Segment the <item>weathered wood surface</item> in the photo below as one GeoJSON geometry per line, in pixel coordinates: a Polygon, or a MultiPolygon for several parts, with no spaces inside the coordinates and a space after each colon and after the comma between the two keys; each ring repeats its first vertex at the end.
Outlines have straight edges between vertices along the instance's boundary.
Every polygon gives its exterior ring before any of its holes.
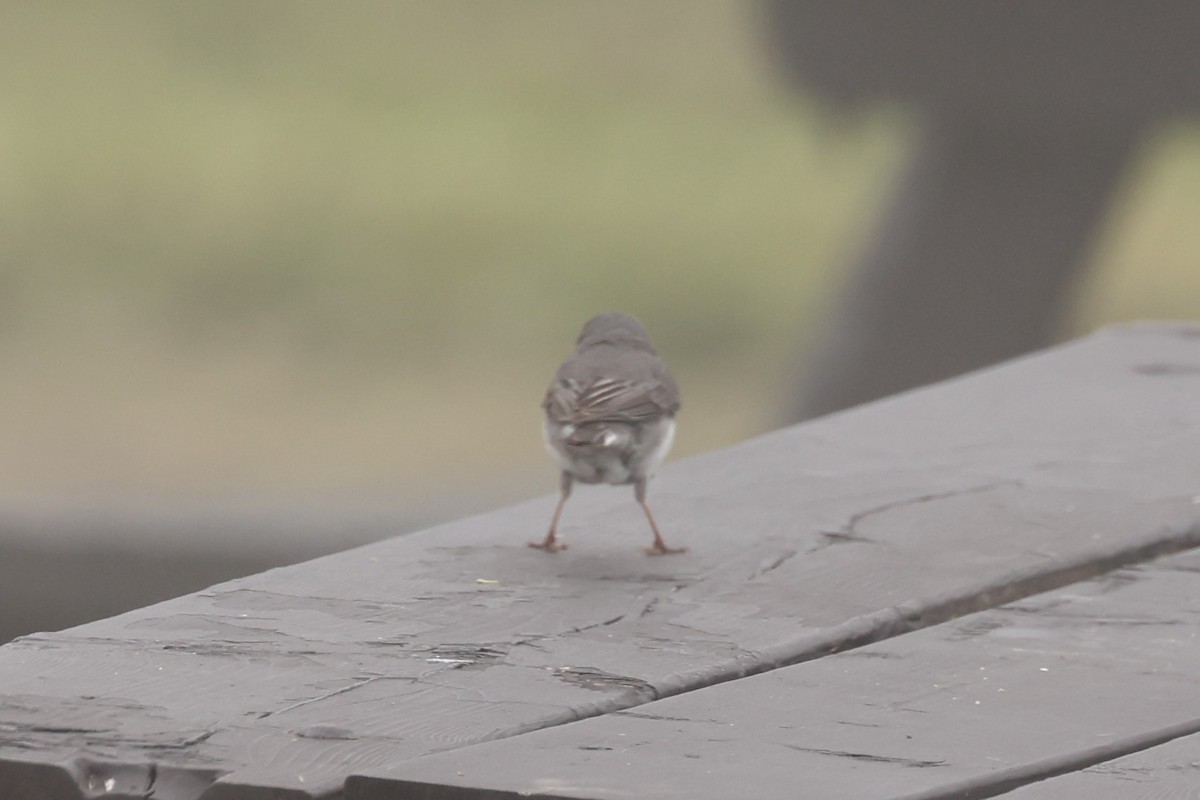
{"type": "Polygon", "coordinates": [[[1005,796],[1005,800],[1175,800],[1200,797],[1200,734],[1179,738],[1158,746],[1021,788],[1005,796]]]}
{"type": "Polygon", "coordinates": [[[347,776],[435,753],[606,713],[892,636],[1200,542],[1200,402],[1200,326],[1147,326],[1113,331],[1010,365],[799,426],[666,468],[651,491],[666,535],[692,547],[690,554],[650,560],[642,554],[645,522],[626,491],[579,491],[564,519],[572,550],[553,556],[524,547],[544,532],[553,500],[549,498],[249,578],[60,633],[32,635],[0,648],[0,797],[74,798],[110,786],[169,800],[322,796],[339,790],[347,776]]]}
{"type": "MultiPolygon", "coordinates": [[[[749,795],[762,800],[810,798],[817,800],[943,800],[994,796],[1031,781],[1086,766],[1200,730],[1200,636],[1200,603],[1196,603],[1200,554],[1189,552],[848,652],[700,690],[562,728],[474,746],[397,765],[373,778],[351,778],[347,800],[419,797],[452,800],[510,795],[615,800],[636,796],[673,800],[716,800],[749,795]]],[[[1200,790],[1200,772],[1192,771],[1192,790],[1200,790]]]]}
{"type": "MultiPolygon", "coordinates": [[[[227,502],[137,501],[127,497],[86,498],[13,496],[0,489],[0,645],[22,634],[78,625],[195,591],[216,583],[359,546],[399,532],[415,531],[452,516],[434,503],[386,509],[364,497],[350,503],[227,502]]],[[[470,498],[474,508],[463,509],[458,516],[496,506],[484,496],[470,498]]]]}

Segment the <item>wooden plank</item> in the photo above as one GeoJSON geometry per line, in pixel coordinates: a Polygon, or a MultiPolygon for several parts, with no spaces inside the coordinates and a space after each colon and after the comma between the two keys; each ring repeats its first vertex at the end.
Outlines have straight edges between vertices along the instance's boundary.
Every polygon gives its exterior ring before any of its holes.
{"type": "Polygon", "coordinates": [[[469,747],[405,763],[348,782],[348,800],[376,800],[399,796],[440,800],[526,796],[615,800],[634,796],[704,800],[751,795],[762,800],[896,798],[931,800],[990,797],[1025,784],[1200,730],[1200,694],[1194,688],[1200,665],[1200,604],[1195,603],[1200,554],[1194,552],[1135,568],[845,653],[700,690],[562,728],[469,747]]]}
{"type": "Polygon", "coordinates": [[[197,775],[186,790],[154,792],[160,798],[231,797],[318,797],[338,790],[349,773],[606,713],[900,633],[1199,542],[1196,474],[1200,474],[1200,327],[1153,326],[1118,330],[983,373],[819,420],[668,467],[652,489],[656,512],[668,535],[693,548],[688,555],[652,560],[641,554],[645,522],[625,491],[578,492],[564,522],[573,549],[553,557],[524,546],[542,533],[554,500],[542,500],[245,579],[64,632],[27,637],[0,648],[0,791],[37,769],[100,785],[124,775],[197,775]]]}
{"type": "Polygon", "coordinates": [[[1162,745],[1091,766],[1081,770],[1023,787],[1005,796],[1005,800],[1116,800],[1196,797],[1200,790],[1200,735],[1180,737],[1162,745]]]}

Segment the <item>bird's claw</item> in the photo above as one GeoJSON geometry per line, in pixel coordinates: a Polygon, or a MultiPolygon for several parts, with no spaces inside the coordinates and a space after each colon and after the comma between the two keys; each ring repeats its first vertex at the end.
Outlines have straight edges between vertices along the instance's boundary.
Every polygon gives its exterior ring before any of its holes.
{"type": "Polygon", "coordinates": [[[661,543],[656,543],[644,549],[648,556],[655,556],[687,553],[688,547],[669,547],[661,543]]]}
{"type": "Polygon", "coordinates": [[[544,541],[532,542],[527,543],[529,547],[546,551],[552,553],[567,549],[568,545],[565,543],[554,541],[544,541]]]}

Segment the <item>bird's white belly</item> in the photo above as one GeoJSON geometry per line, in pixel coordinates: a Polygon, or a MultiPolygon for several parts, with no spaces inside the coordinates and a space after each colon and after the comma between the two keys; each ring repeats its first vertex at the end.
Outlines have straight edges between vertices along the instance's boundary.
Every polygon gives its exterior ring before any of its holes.
{"type": "Polygon", "coordinates": [[[674,419],[665,417],[657,422],[645,424],[637,437],[619,434],[604,437],[605,444],[574,446],[566,444],[572,426],[545,418],[543,426],[543,440],[546,448],[562,470],[581,482],[590,483],[625,484],[650,476],[666,456],[673,442],[675,427],[674,419]]]}

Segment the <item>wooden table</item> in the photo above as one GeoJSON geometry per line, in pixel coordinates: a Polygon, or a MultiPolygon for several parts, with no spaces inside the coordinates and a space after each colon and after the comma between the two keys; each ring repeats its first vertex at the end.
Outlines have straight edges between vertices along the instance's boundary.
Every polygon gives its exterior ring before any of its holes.
{"type": "Polygon", "coordinates": [[[644,522],[625,490],[579,491],[564,523],[573,548],[553,556],[523,546],[544,531],[552,497],[256,576],[66,631],[26,637],[0,648],[0,798],[385,798],[729,798],[982,798],[1011,790],[1018,799],[1126,797],[1130,788],[1200,787],[1200,553],[1186,552],[1200,543],[1200,326],[1148,325],[1117,329],[1017,362],[826,418],[666,467],[653,488],[656,512],[669,537],[692,546],[687,556],[644,557],[644,522]]]}

